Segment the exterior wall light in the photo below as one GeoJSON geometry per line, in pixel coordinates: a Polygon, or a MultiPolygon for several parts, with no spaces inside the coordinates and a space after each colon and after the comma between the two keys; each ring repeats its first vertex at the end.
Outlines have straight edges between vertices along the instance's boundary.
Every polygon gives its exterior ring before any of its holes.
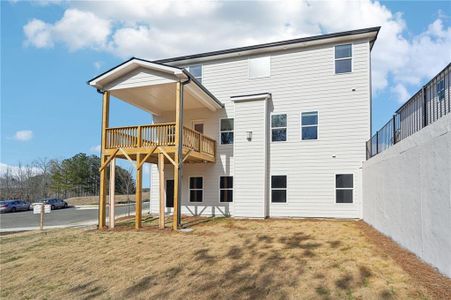
{"type": "Polygon", "coordinates": [[[252,139],[252,131],[246,131],[246,137],[248,141],[251,141],[252,139]]]}

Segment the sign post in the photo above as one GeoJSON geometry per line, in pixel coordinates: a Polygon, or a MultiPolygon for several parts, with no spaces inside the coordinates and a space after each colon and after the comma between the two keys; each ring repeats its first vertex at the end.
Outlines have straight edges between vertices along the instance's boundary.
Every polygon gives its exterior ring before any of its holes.
{"type": "Polygon", "coordinates": [[[44,228],[44,214],[52,212],[51,211],[51,206],[49,205],[45,205],[44,203],[40,203],[33,206],[33,214],[39,214],[40,216],[40,230],[42,231],[44,228]]]}

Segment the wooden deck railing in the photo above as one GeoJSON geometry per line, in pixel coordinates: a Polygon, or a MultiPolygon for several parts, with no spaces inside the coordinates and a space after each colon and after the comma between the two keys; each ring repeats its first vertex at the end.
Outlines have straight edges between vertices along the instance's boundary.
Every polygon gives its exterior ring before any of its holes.
{"type": "MultiPolygon", "coordinates": [[[[175,123],[162,123],[160,124],[120,127],[108,128],[106,130],[106,149],[125,148],[147,147],[156,146],[175,146],[175,123]]],[[[194,130],[184,126],[183,131],[183,146],[194,151],[208,154],[213,156],[215,155],[216,141],[194,130]]]]}

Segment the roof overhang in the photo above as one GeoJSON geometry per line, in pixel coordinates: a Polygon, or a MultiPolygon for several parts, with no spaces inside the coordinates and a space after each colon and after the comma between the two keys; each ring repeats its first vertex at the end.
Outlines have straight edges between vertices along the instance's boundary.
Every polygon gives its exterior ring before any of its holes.
{"type": "Polygon", "coordinates": [[[239,95],[230,97],[231,101],[235,102],[254,101],[267,100],[271,98],[271,93],[259,93],[257,94],[239,95]]]}
{"type": "Polygon", "coordinates": [[[170,65],[183,65],[196,63],[200,63],[206,61],[239,57],[243,56],[256,55],[299,48],[310,47],[325,44],[344,43],[356,40],[369,40],[371,50],[377,38],[380,28],[381,27],[370,27],[372,28],[367,28],[341,32],[307,37],[262,44],[216,51],[202,53],[157,60],[154,62],[170,65]]]}
{"type": "Polygon", "coordinates": [[[186,70],[177,67],[169,66],[159,63],[152,62],[137,58],[131,58],[131,59],[103,73],[88,81],[88,84],[101,91],[109,91],[111,95],[151,113],[157,115],[165,111],[169,111],[174,110],[175,101],[170,101],[175,98],[176,85],[179,81],[184,87],[185,109],[196,109],[205,107],[212,111],[223,108],[223,104],[186,70]]]}

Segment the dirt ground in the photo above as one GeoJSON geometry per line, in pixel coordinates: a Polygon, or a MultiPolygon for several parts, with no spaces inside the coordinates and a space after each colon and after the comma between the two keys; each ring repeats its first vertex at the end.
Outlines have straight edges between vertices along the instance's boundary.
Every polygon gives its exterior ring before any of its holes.
{"type": "MultiPolygon", "coordinates": [[[[99,200],[99,196],[88,196],[84,197],[74,197],[66,199],[64,200],[70,205],[98,205],[99,200]]],[[[115,203],[127,203],[128,201],[133,202],[135,202],[135,196],[134,194],[132,195],[116,195],[115,198],[115,203]]],[[[143,201],[148,201],[150,197],[150,193],[148,192],[143,192],[143,201]]]]}
{"type": "Polygon", "coordinates": [[[210,219],[184,219],[194,231],[186,233],[156,230],[156,220],[148,218],[144,229],[138,231],[132,230],[132,223],[127,221],[113,231],[103,231],[75,229],[54,230],[42,233],[19,233],[1,237],[1,287],[0,298],[5,299],[151,299],[370,299],[449,299],[451,295],[451,281],[437,273],[411,255],[403,261],[396,257],[403,250],[362,222],[354,221],[312,220],[241,220],[220,218],[210,219]],[[408,269],[409,263],[414,266],[414,271],[408,269]],[[432,286],[426,282],[436,282],[432,286]]]}

